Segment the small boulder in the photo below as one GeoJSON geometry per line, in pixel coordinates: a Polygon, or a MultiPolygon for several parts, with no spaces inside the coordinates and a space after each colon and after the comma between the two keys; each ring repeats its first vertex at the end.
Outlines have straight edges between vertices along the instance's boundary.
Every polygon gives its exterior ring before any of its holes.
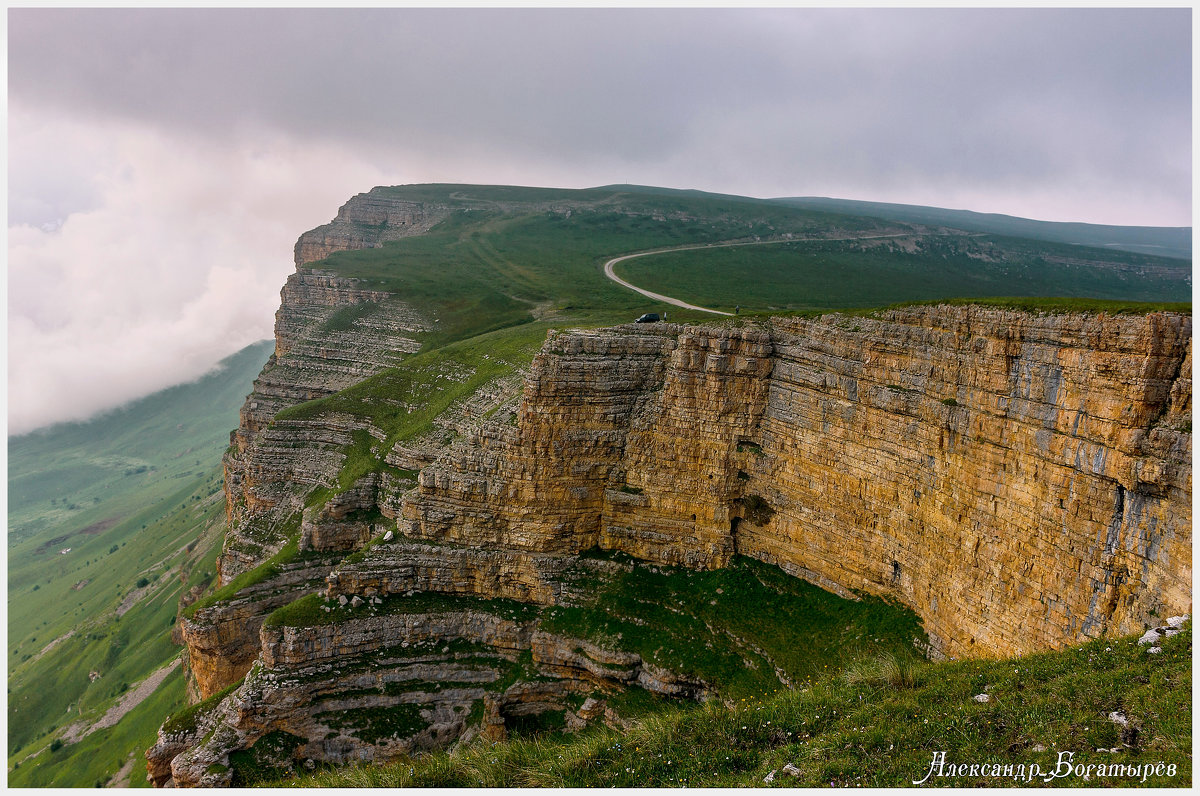
{"type": "Polygon", "coordinates": [[[388,542],[393,541],[394,535],[392,530],[388,530],[384,536],[383,539],[384,542],[388,542]]]}
{"type": "Polygon", "coordinates": [[[1138,641],[1138,645],[1149,644],[1154,645],[1161,639],[1161,635],[1158,629],[1150,628],[1138,641]]]}
{"type": "Polygon", "coordinates": [[[607,707],[606,700],[600,700],[593,697],[588,697],[578,711],[578,716],[586,721],[590,721],[603,715],[606,707],[607,707]]]}
{"type": "Polygon", "coordinates": [[[766,783],[771,783],[775,778],[777,771],[774,769],[764,777],[763,782],[766,783]]]}
{"type": "Polygon", "coordinates": [[[990,700],[990,695],[985,693],[981,693],[973,697],[973,700],[979,703],[988,703],[990,700]]]}
{"type": "Polygon", "coordinates": [[[1181,616],[1171,617],[1167,619],[1167,624],[1168,626],[1177,630],[1183,627],[1182,626],[1190,617],[1186,614],[1181,616]]]}
{"type": "Polygon", "coordinates": [[[343,607],[347,605],[349,601],[347,597],[344,594],[339,596],[338,601],[339,605],[343,607]]]}
{"type": "Polygon", "coordinates": [[[356,608],[360,607],[364,602],[357,594],[350,601],[351,607],[356,608]]]}

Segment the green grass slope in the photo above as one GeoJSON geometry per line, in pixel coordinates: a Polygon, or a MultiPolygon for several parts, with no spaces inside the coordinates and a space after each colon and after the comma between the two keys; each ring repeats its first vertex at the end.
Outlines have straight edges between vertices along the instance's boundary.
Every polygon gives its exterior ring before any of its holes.
{"type": "Polygon", "coordinates": [[[8,488],[10,572],[15,547],[34,536],[44,541],[46,529],[70,531],[96,523],[94,506],[129,493],[144,495],[148,487],[175,477],[178,481],[215,462],[228,444],[228,433],[238,426],[238,412],[254,380],[273,349],[272,341],[261,341],[224,360],[217,369],[194,382],[165,389],[88,421],[58,425],[8,439],[8,488]]]}
{"type": "MultiPolygon", "coordinates": [[[[811,241],[708,249],[658,254],[621,263],[618,272],[637,285],[691,302],[720,309],[766,310],[854,308],[932,299],[999,296],[1070,297],[1132,301],[1188,301],[1191,294],[1191,261],[1013,237],[973,232],[928,234],[911,223],[740,197],[634,186],[573,190],[471,185],[417,185],[375,189],[374,193],[404,200],[433,202],[453,209],[449,217],[426,234],[387,242],[377,248],[337,252],[313,266],[364,280],[368,287],[391,291],[436,317],[440,328],[425,335],[425,350],[536,319],[560,324],[621,322],[648,311],[666,311],[673,320],[689,321],[707,317],[648,300],[603,277],[602,262],[620,254],[687,245],[808,238],[915,234],[919,241],[882,240],[866,245],[850,241],[811,241]]],[[[353,323],[381,310],[357,308],[341,323],[353,323]]]]}
{"type": "Polygon", "coordinates": [[[738,305],[744,310],[836,309],[958,297],[1045,296],[1152,302],[1191,300],[1190,262],[1047,243],[1039,244],[1003,238],[978,237],[974,238],[931,238],[915,250],[904,250],[899,244],[885,243],[865,249],[855,242],[803,242],[717,248],[658,254],[626,261],[617,266],[618,274],[640,287],[728,312],[738,305]]]}
{"type": "Polygon", "coordinates": [[[909,665],[884,656],[819,679],[804,688],[658,713],[623,734],[601,726],[574,736],[548,732],[497,744],[479,742],[452,753],[441,752],[381,767],[363,766],[317,774],[275,785],[335,787],[907,787],[925,780],[924,785],[969,787],[1068,786],[1191,786],[1191,623],[1182,633],[1164,642],[1160,654],[1150,654],[1132,638],[1094,641],[1074,648],[1006,660],[964,661],[909,665]],[[1109,717],[1118,713],[1127,727],[1109,717]]]}
{"type": "Polygon", "coordinates": [[[196,482],[146,510],[144,527],[136,517],[79,546],[73,572],[52,571],[32,587],[10,592],[10,635],[19,637],[11,643],[8,694],[9,783],[36,786],[88,786],[116,775],[132,753],[135,759],[132,784],[143,784],[145,769],[142,753],[152,742],[163,716],[186,703],[180,672],[172,673],[149,697],[110,728],[98,730],[72,743],[67,728],[85,729],[94,725],[146,678],[178,657],[181,650],[170,640],[181,596],[212,581],[223,531],[224,507],[219,487],[220,467],[212,467],[196,482]]]}
{"type": "Polygon", "coordinates": [[[427,348],[540,317],[557,315],[568,321],[591,317],[601,322],[629,320],[647,310],[648,301],[605,278],[600,267],[605,258],[636,250],[783,234],[819,234],[830,228],[865,234],[882,228],[881,222],[783,207],[757,201],[708,195],[697,197],[635,193],[606,189],[563,191],[486,186],[403,186],[375,191],[402,199],[465,204],[427,234],[388,242],[378,248],[337,252],[313,266],[364,280],[367,287],[394,292],[437,318],[440,328],[426,337],[427,348]],[[529,202],[569,202],[556,209],[538,209],[529,202]]]}
{"type": "Polygon", "coordinates": [[[144,781],[143,752],[165,714],[185,702],[181,673],[175,672],[118,723],[70,743],[63,734],[69,726],[89,727],[143,680],[180,654],[170,637],[181,595],[213,580],[224,515],[220,458],[238,421],[238,411],[272,345],[260,342],[227,359],[218,370],[193,383],[162,391],[90,422],[58,426],[9,440],[8,639],[8,744],[10,784],[88,786],[115,776],[134,754],[133,784],[144,781]]]}

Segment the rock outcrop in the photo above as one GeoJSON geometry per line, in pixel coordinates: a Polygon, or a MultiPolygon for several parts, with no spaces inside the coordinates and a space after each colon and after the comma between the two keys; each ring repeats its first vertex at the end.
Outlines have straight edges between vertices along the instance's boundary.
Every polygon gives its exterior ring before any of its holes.
{"type": "Polygon", "coordinates": [[[340,208],[334,220],[302,235],[295,246],[295,260],[298,267],[325,259],[333,252],[382,246],[385,241],[398,239],[426,232],[452,212],[454,208],[447,204],[401,200],[387,194],[386,189],[376,189],[371,192],[356,195],[340,208]]]}

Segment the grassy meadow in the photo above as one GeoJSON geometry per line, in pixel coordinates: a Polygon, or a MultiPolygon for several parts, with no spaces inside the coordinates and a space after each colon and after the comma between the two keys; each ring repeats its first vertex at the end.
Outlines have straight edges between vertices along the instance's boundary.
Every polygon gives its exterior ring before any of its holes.
{"type": "Polygon", "coordinates": [[[742,310],[829,310],[962,297],[1069,297],[1144,302],[1190,301],[1190,262],[1150,258],[1140,255],[1071,248],[1060,244],[1044,244],[1038,249],[998,239],[943,240],[932,237],[916,251],[906,251],[897,243],[881,242],[864,249],[854,242],[799,242],[705,249],[652,255],[623,262],[615,267],[622,277],[643,288],[716,309],[731,311],[738,304],[742,310]],[[1090,255],[1105,265],[1079,263],[1090,255]]]}

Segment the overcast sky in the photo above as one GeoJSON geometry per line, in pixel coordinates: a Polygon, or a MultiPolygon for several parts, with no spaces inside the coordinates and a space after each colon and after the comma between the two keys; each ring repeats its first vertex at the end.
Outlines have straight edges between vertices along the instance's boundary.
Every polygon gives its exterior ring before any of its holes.
{"type": "Polygon", "coordinates": [[[582,187],[627,182],[768,197],[810,195],[935,205],[1051,220],[1178,226],[1191,225],[1191,10],[834,10],[782,9],[277,10],[8,10],[9,94],[8,341],[9,433],[81,417],[203,373],[222,357],[269,335],[298,234],[331,219],[348,197],[381,184],[463,182],[582,187]]]}

